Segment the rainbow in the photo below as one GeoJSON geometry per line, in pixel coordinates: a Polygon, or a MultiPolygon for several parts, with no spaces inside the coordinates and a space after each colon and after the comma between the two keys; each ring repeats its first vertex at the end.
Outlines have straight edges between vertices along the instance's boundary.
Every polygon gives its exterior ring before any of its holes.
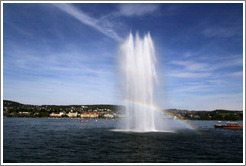
{"type": "Polygon", "coordinates": [[[186,128],[190,129],[194,131],[197,131],[197,129],[191,125],[191,124],[184,120],[180,119],[176,119],[175,116],[165,110],[162,109],[162,108],[149,104],[138,101],[134,101],[127,99],[125,99],[124,102],[129,103],[135,104],[146,107],[150,109],[156,110],[161,112],[165,114],[163,115],[166,115],[173,118],[175,121],[176,122],[182,126],[184,126],[186,128]]]}

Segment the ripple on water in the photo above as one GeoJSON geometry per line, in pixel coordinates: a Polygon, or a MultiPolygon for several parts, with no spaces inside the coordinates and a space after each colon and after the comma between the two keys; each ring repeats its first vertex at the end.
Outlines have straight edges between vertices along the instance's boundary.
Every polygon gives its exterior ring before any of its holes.
{"type": "Polygon", "coordinates": [[[69,163],[82,163],[86,162],[91,163],[139,163],[143,162],[150,163],[230,163],[238,163],[243,162],[243,131],[239,130],[235,131],[231,130],[218,130],[213,128],[214,121],[191,121],[190,123],[196,127],[201,132],[196,132],[186,129],[173,132],[132,132],[113,129],[117,123],[111,120],[97,120],[97,127],[92,120],[86,124],[82,124],[76,119],[62,119],[58,120],[46,119],[38,119],[4,118],[3,145],[3,159],[4,163],[8,162],[31,163],[44,163],[48,162],[69,163]]]}

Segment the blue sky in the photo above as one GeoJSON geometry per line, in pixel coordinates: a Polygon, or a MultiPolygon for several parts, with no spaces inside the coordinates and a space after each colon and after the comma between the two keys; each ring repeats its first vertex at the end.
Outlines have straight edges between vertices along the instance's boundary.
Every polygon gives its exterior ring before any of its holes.
{"type": "Polygon", "coordinates": [[[143,4],[119,4],[115,3],[111,4],[58,4],[38,4],[24,3],[12,4],[4,3],[3,8],[3,98],[29,104],[60,104],[64,105],[71,104],[121,104],[122,97],[119,88],[118,64],[119,48],[122,41],[126,38],[130,31],[134,33],[138,32],[142,36],[149,31],[155,44],[158,62],[159,89],[156,95],[159,106],[163,108],[170,108],[204,110],[223,109],[243,109],[243,4],[224,4],[192,4],[188,3],[178,4],[153,4],[149,3],[143,4]]]}

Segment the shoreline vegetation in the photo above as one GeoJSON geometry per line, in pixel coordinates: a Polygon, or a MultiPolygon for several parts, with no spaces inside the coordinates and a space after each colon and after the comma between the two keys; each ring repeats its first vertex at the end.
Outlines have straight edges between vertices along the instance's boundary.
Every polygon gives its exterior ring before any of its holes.
{"type": "MultiPolygon", "coordinates": [[[[35,105],[23,104],[13,101],[7,100],[3,100],[3,117],[30,118],[60,118],[60,119],[64,118],[91,119],[110,119],[125,118],[125,107],[120,105],[35,105]]],[[[163,118],[170,119],[195,120],[208,120],[243,121],[243,111],[239,110],[225,110],[219,109],[211,111],[182,110],[176,109],[163,109],[163,118]]]]}

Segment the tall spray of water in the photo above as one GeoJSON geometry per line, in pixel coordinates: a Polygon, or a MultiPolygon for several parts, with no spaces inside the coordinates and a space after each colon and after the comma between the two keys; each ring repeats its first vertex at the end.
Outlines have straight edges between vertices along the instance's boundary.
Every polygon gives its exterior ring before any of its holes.
{"type": "Polygon", "coordinates": [[[156,60],[154,44],[151,38],[150,33],[149,33],[142,38],[141,39],[137,33],[135,39],[131,33],[121,46],[122,59],[121,60],[121,67],[122,75],[124,79],[123,86],[123,92],[125,99],[126,113],[126,117],[123,125],[123,129],[129,131],[143,132],[154,131],[159,131],[158,121],[160,120],[160,113],[155,109],[154,96],[155,86],[158,80],[155,66],[156,60]]]}

